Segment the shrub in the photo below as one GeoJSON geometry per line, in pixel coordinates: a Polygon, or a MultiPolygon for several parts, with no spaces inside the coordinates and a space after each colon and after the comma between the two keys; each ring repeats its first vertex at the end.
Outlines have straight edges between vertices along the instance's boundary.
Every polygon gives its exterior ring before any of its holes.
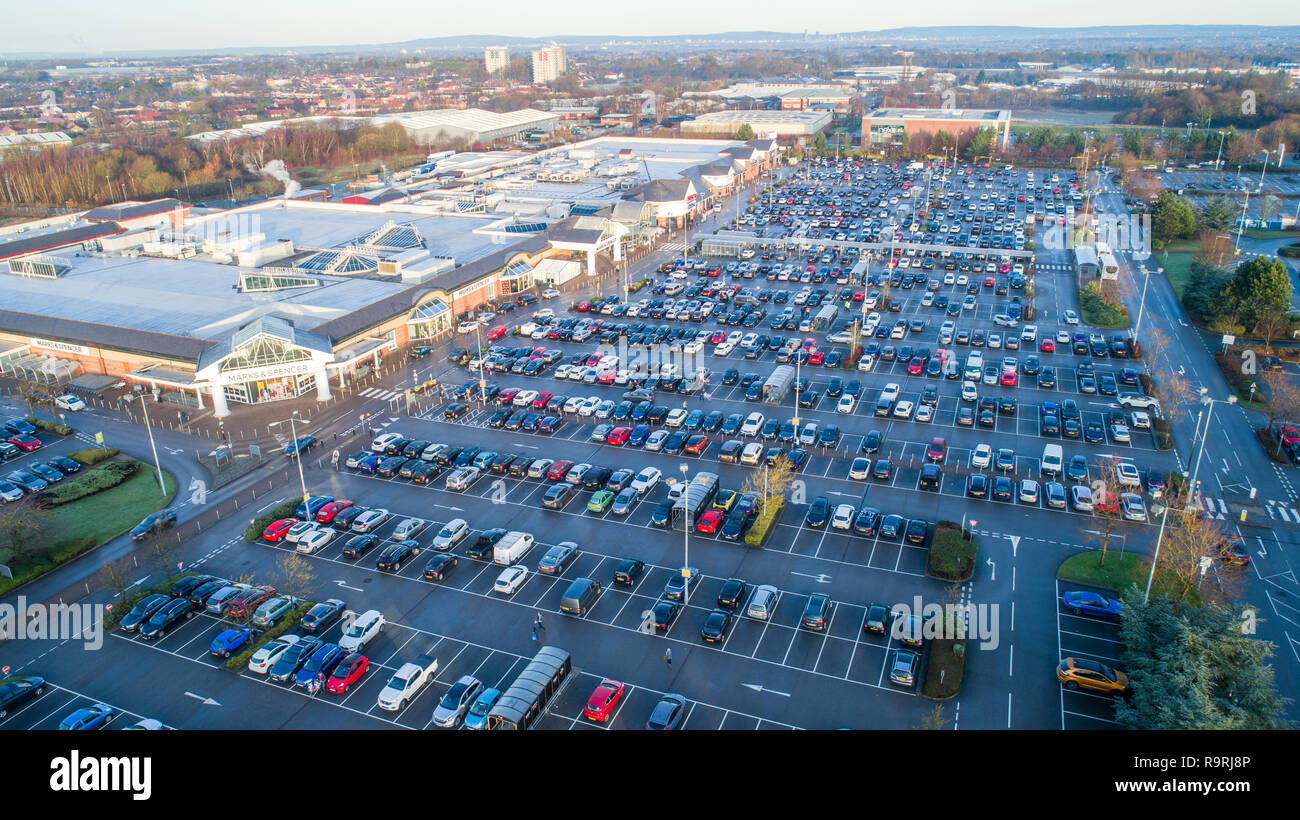
{"type": "Polygon", "coordinates": [[[633,293],[638,291],[650,283],[650,280],[646,279],[642,279],[629,284],[628,291],[633,293]]]}
{"type": "Polygon", "coordinates": [[[762,547],[770,533],[774,529],[784,504],[783,499],[775,499],[767,504],[745,535],[745,542],[747,546],[756,547],[762,547]]]}
{"type": "Polygon", "coordinates": [[[1152,420],[1152,433],[1156,447],[1160,450],[1167,450],[1172,449],[1173,445],[1170,429],[1170,425],[1167,419],[1157,417],[1152,420]]]}
{"type": "Polygon", "coordinates": [[[951,581],[962,581],[967,580],[973,575],[977,550],[974,540],[964,538],[960,527],[950,522],[940,522],[936,527],[929,553],[929,573],[936,577],[951,581]]]}
{"type": "Polygon", "coordinates": [[[1278,256],[1288,258],[1300,258],[1300,243],[1288,245],[1279,247],[1276,252],[1278,256]]]}
{"type": "Polygon", "coordinates": [[[63,436],[67,436],[73,434],[73,429],[68,425],[45,420],[30,416],[25,419],[39,430],[63,436]]]}
{"type": "Polygon", "coordinates": [[[116,448],[89,448],[71,452],[68,457],[86,466],[93,466],[101,462],[114,457],[120,454],[120,450],[116,448]]]}
{"type": "Polygon", "coordinates": [[[255,518],[246,528],[244,535],[245,539],[251,542],[259,540],[267,527],[275,520],[292,517],[301,499],[294,498],[286,500],[268,512],[255,518]]]}
{"type": "Polygon", "coordinates": [[[1104,328],[1117,329],[1130,327],[1130,323],[1127,311],[1122,304],[1107,300],[1097,282],[1091,282],[1080,291],[1080,311],[1083,321],[1088,324],[1104,328]]]}
{"type": "Polygon", "coordinates": [[[296,626],[315,603],[309,602],[302,602],[296,606],[273,626],[252,639],[245,650],[227,660],[224,666],[229,670],[237,673],[246,667],[253,654],[272,640],[284,634],[296,626]]]}
{"type": "Polygon", "coordinates": [[[133,460],[109,462],[93,469],[84,476],[67,482],[62,482],[47,490],[42,491],[35,496],[34,503],[41,508],[46,509],[73,502],[119,485],[136,474],[141,464],[133,460]]]}
{"type": "Polygon", "coordinates": [[[175,584],[184,578],[196,574],[190,571],[173,576],[169,581],[165,579],[149,588],[141,590],[129,595],[123,600],[114,604],[113,609],[105,615],[102,621],[102,626],[105,631],[110,631],[116,628],[124,617],[139,602],[150,595],[168,593],[175,584]]]}

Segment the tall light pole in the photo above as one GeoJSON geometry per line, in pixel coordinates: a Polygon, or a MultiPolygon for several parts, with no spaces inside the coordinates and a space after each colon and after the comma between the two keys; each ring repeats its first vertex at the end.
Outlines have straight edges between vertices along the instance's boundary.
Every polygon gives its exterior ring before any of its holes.
{"type": "Polygon", "coordinates": [[[1189,155],[1190,143],[1190,133],[1191,129],[1194,124],[1193,122],[1186,123],[1187,129],[1187,135],[1185,143],[1185,161],[1189,155]]]}
{"type": "Polygon", "coordinates": [[[689,532],[692,526],[688,476],[689,466],[686,462],[679,465],[683,476],[683,486],[682,497],[684,501],[685,516],[684,539],[684,565],[682,569],[683,582],[683,609],[688,609],[691,579],[689,556],[689,532]]]}
{"type": "Polygon", "coordinates": [[[480,396],[480,402],[486,404],[485,385],[485,380],[483,370],[483,355],[481,333],[481,325],[475,320],[475,329],[478,352],[478,364],[480,396]]]}
{"type": "Polygon", "coordinates": [[[1145,591],[1144,594],[1144,604],[1149,601],[1149,596],[1159,555],[1169,509],[1168,505],[1165,505],[1161,518],[1161,525],[1159,530],[1145,591]]]}
{"type": "Polygon", "coordinates": [[[1221,164],[1221,158],[1224,141],[1226,135],[1226,131],[1220,130],[1218,133],[1221,138],[1220,144],[1216,158],[1215,167],[1216,171],[1220,170],[1221,164]]]}
{"type": "Polygon", "coordinates": [[[1144,284],[1140,301],[1138,316],[1132,336],[1133,339],[1137,340],[1141,324],[1146,293],[1150,278],[1150,274],[1143,263],[1142,268],[1145,275],[1144,284]]]}
{"type": "MultiPolygon", "coordinates": [[[[1264,158],[1264,162],[1261,171],[1261,176],[1258,190],[1262,195],[1262,188],[1269,155],[1276,152],[1269,150],[1263,150],[1264,158]]],[[[1281,160],[1279,155],[1279,165],[1281,160]]]]}
{"type": "MultiPolygon", "coordinates": [[[[301,490],[304,504],[308,501],[309,497],[305,484],[305,480],[302,465],[302,452],[295,447],[295,460],[297,464],[301,490]]],[[[299,415],[299,411],[295,410],[287,420],[290,424],[291,428],[291,434],[295,444],[298,440],[296,433],[296,419],[299,415]]],[[[285,421],[283,420],[268,424],[268,428],[281,424],[285,421]]]]}
{"type": "Polygon", "coordinates": [[[140,396],[146,429],[151,447],[152,454],[154,459],[160,491],[165,498],[166,495],[166,487],[161,469],[154,439],[147,412],[147,404],[145,398],[145,394],[141,392],[140,396]]]}

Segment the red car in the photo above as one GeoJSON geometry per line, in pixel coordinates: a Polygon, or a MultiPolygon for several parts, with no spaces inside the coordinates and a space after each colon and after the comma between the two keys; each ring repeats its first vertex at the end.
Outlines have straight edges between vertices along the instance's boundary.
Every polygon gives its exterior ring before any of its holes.
{"type": "Polygon", "coordinates": [[[701,533],[711,534],[715,533],[723,521],[725,516],[723,512],[715,509],[711,509],[704,513],[700,518],[697,524],[697,531],[701,533]]]}
{"type": "Polygon", "coordinates": [[[283,540],[289,529],[299,522],[296,518],[279,519],[271,523],[264,531],[263,538],[269,542],[273,543],[277,543],[283,540]]]}
{"type": "Polygon", "coordinates": [[[553,393],[549,391],[543,391],[533,400],[533,409],[544,409],[552,397],[553,399],[553,393]]]}
{"type": "Polygon", "coordinates": [[[576,305],[575,310],[582,312],[590,311],[591,306],[588,301],[583,301],[576,305]]]}
{"type": "Polygon", "coordinates": [[[1300,429],[1293,425],[1286,424],[1281,426],[1278,431],[1279,438],[1285,443],[1290,444],[1294,444],[1300,442],[1300,429]]]}
{"type": "Polygon", "coordinates": [[[547,472],[547,479],[554,481],[558,481],[562,479],[574,465],[574,462],[569,460],[562,460],[553,463],[547,472]]]}
{"type": "Polygon", "coordinates": [[[808,363],[811,365],[819,365],[823,364],[825,356],[825,352],[818,350],[813,350],[809,356],[808,363]]]}
{"type": "Polygon", "coordinates": [[[860,302],[864,301],[865,297],[864,291],[855,291],[852,297],[852,301],[856,302],[860,302]]]}
{"type": "Polygon", "coordinates": [[[506,388],[499,393],[497,397],[497,403],[500,405],[510,405],[515,395],[520,392],[520,388],[506,388]]]}
{"type": "Polygon", "coordinates": [[[1001,374],[1000,382],[1002,386],[1016,386],[1017,382],[1017,373],[1013,370],[1004,370],[1001,374]]]}
{"type": "Polygon", "coordinates": [[[803,341],[802,347],[806,350],[812,351],[816,350],[817,346],[816,340],[812,338],[808,338],[803,341]]]}
{"type": "Polygon", "coordinates": [[[583,716],[594,721],[605,722],[621,698],[624,692],[624,684],[618,681],[610,679],[604,679],[594,690],[583,710],[583,716]]]}
{"type": "Polygon", "coordinates": [[[335,694],[343,694],[347,692],[351,685],[361,678],[368,668],[369,662],[365,656],[355,653],[345,656],[335,668],[326,684],[326,691],[335,694]]]}
{"type": "Polygon", "coordinates": [[[925,361],[919,357],[913,357],[908,365],[908,375],[920,375],[923,373],[925,361]]]}
{"type": "Polygon", "coordinates": [[[40,440],[28,434],[18,434],[11,436],[7,441],[25,452],[31,452],[42,448],[42,444],[40,440]]]}
{"type": "Polygon", "coordinates": [[[1045,337],[1040,344],[1040,352],[1054,352],[1055,346],[1054,340],[1045,337]]]}
{"type": "Polygon", "coordinates": [[[987,276],[984,280],[984,288],[993,288],[995,285],[995,279],[991,276],[987,276]]]}
{"type": "Polygon", "coordinates": [[[502,325],[495,326],[488,332],[487,337],[490,340],[495,340],[504,337],[508,332],[506,327],[502,325]]]}
{"type": "Polygon", "coordinates": [[[716,330],[709,338],[709,343],[715,345],[719,344],[726,339],[726,334],[720,330],[716,330]]]}
{"type": "Polygon", "coordinates": [[[275,595],[275,591],[273,587],[263,585],[251,588],[232,597],[225,610],[225,614],[232,618],[241,618],[252,613],[265,602],[275,595]]]}
{"type": "Polygon", "coordinates": [[[631,429],[628,427],[617,427],[610,431],[607,437],[607,443],[613,445],[623,445],[629,440],[631,429]]]}
{"type": "Polygon", "coordinates": [[[944,459],[946,451],[946,440],[942,437],[934,437],[926,452],[926,457],[928,460],[941,463],[944,459]]]}
{"type": "Polygon", "coordinates": [[[613,383],[617,375],[616,370],[608,369],[601,372],[598,376],[597,381],[603,385],[608,385],[613,383]]]}
{"type": "Polygon", "coordinates": [[[340,499],[324,505],[317,514],[316,519],[317,523],[327,524],[332,523],[337,515],[345,509],[354,505],[350,500],[340,499]]]}

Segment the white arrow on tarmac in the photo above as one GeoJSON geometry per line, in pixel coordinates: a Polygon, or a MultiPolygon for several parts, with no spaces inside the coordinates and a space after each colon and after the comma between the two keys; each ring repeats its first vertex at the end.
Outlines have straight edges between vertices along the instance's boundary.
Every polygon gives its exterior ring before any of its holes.
{"type": "Polygon", "coordinates": [[[769,689],[768,689],[760,685],[746,683],[742,683],[743,686],[757,692],[765,692],[789,698],[791,694],[769,689]]]}
{"type": "Polygon", "coordinates": [[[217,701],[209,697],[206,697],[187,691],[186,690],[185,695],[202,701],[206,705],[213,705],[220,706],[221,704],[217,701]]]}
{"type": "Polygon", "coordinates": [[[986,564],[991,567],[991,576],[990,580],[995,582],[996,578],[996,566],[994,561],[990,558],[986,559],[986,564]]]}
{"type": "Polygon", "coordinates": [[[344,581],[340,580],[335,580],[334,583],[339,586],[343,588],[355,591],[364,591],[363,589],[347,585],[344,581]]]}
{"type": "Polygon", "coordinates": [[[435,504],[430,506],[432,506],[459,512],[464,511],[463,509],[455,506],[451,506],[435,504]]]}
{"type": "Polygon", "coordinates": [[[1011,542],[1013,550],[1013,560],[1016,556],[1016,552],[1019,543],[1021,539],[1021,536],[1015,535],[1007,535],[1008,538],[1011,542]]]}
{"type": "Polygon", "coordinates": [[[830,576],[825,574],[811,575],[792,571],[792,574],[813,579],[820,583],[830,583],[830,576]]]}

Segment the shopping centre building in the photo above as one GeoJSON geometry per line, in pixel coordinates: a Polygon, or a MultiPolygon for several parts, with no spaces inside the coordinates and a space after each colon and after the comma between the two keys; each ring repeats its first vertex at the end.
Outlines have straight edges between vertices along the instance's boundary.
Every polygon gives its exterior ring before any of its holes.
{"type": "Polygon", "coordinates": [[[774,142],[604,138],[535,154],[506,154],[467,177],[415,179],[378,205],[277,198],[231,210],[203,210],[172,200],[119,205],[0,230],[0,375],[62,387],[73,381],[135,383],[167,401],[228,415],[236,407],[312,395],[323,401],[380,365],[385,355],[450,335],[458,322],[504,300],[617,268],[627,252],[695,219],[718,197],[770,170],[778,149],[774,142]]]}

